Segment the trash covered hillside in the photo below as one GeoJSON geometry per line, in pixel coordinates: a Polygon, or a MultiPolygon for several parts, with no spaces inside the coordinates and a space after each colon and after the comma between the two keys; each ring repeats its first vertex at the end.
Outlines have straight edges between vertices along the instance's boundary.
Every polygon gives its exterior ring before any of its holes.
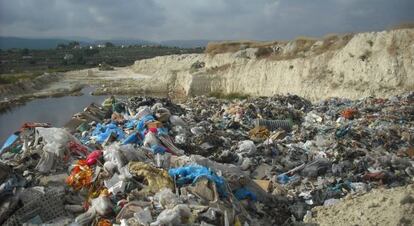
{"type": "MultiPolygon", "coordinates": [[[[240,100],[225,100],[202,96],[190,98],[179,105],[165,98],[140,97],[120,98],[110,97],[101,104],[92,104],[73,116],[63,128],[56,128],[46,122],[28,122],[8,138],[1,148],[0,175],[0,223],[4,225],[95,225],[99,226],[120,225],[125,226],[146,225],[226,225],[244,226],[251,225],[294,225],[312,221],[316,216],[315,209],[338,205],[347,197],[368,194],[374,189],[405,188],[414,182],[414,92],[386,99],[370,97],[352,101],[347,99],[333,98],[314,103],[295,95],[279,95],[271,97],[257,97],[240,100]]],[[[401,208],[414,210],[414,195],[410,192],[401,203],[401,208]]],[[[413,213],[408,211],[402,217],[401,225],[414,225],[413,213]]]]}

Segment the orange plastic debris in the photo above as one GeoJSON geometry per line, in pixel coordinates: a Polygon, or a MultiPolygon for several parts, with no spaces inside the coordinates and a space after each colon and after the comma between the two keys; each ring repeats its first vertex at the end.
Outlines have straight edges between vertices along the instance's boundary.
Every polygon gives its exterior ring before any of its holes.
{"type": "Polygon", "coordinates": [[[110,220],[103,218],[102,218],[98,221],[97,226],[112,226],[112,224],[110,220]]]}
{"type": "Polygon", "coordinates": [[[347,119],[353,119],[358,112],[356,109],[348,108],[346,109],[341,112],[341,116],[347,119]]]}
{"type": "Polygon", "coordinates": [[[66,178],[66,183],[70,186],[74,188],[75,190],[79,190],[84,187],[89,187],[91,184],[93,173],[92,169],[86,164],[86,160],[78,160],[71,172],[71,173],[67,179],[66,178]]]}

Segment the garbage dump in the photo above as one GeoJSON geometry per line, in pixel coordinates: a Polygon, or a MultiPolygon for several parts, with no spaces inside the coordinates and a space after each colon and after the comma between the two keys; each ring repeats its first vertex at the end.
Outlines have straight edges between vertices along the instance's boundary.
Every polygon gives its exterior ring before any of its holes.
{"type": "Polygon", "coordinates": [[[414,92],[386,99],[371,97],[353,101],[339,98],[332,98],[314,104],[295,95],[278,95],[271,97],[259,97],[240,100],[224,100],[202,96],[191,98],[179,105],[165,98],[137,97],[126,99],[109,98],[102,106],[92,104],[76,115],[62,129],[46,123],[27,123],[9,137],[1,149],[0,192],[1,197],[0,222],[4,225],[132,225],[238,225],[292,225],[310,217],[313,207],[335,205],[343,197],[350,194],[366,193],[377,187],[387,188],[398,187],[413,183],[414,169],[414,92]]]}

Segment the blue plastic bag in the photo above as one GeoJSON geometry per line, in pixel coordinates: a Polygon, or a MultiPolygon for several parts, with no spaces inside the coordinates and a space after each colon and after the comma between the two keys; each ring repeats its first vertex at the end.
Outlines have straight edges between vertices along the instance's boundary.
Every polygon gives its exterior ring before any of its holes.
{"type": "Polygon", "coordinates": [[[140,120],[139,121],[137,125],[137,128],[136,129],[140,132],[144,131],[145,130],[145,126],[147,122],[153,121],[156,119],[151,115],[147,115],[145,116],[140,120]]]}
{"type": "Polygon", "coordinates": [[[165,153],[167,149],[164,146],[156,144],[151,146],[151,150],[152,150],[154,154],[163,154],[165,153]]]}
{"type": "Polygon", "coordinates": [[[128,137],[123,140],[122,145],[129,144],[137,144],[141,145],[142,143],[142,139],[140,138],[138,133],[132,133],[132,134],[128,136],[128,137]]]}
{"type": "Polygon", "coordinates": [[[291,177],[290,177],[285,174],[281,174],[277,176],[277,180],[280,184],[284,184],[288,183],[291,179],[291,177]]]}
{"type": "Polygon", "coordinates": [[[121,140],[125,138],[125,135],[122,129],[118,127],[115,123],[111,123],[106,125],[98,124],[97,125],[95,129],[92,133],[92,135],[96,138],[96,142],[102,144],[111,134],[115,134],[115,136],[117,140],[121,140]]]}
{"type": "Polygon", "coordinates": [[[133,120],[128,120],[125,124],[125,128],[130,129],[135,128],[139,121],[135,119],[131,119],[133,120]]]}
{"type": "Polygon", "coordinates": [[[257,196],[246,188],[244,187],[238,189],[233,192],[236,198],[239,200],[249,199],[255,201],[257,200],[257,196]]]}
{"type": "Polygon", "coordinates": [[[169,170],[169,175],[176,179],[176,182],[178,186],[182,186],[186,184],[194,184],[198,179],[202,178],[206,178],[209,180],[214,182],[221,197],[226,197],[227,195],[226,191],[225,180],[221,177],[217,176],[214,172],[207,168],[203,166],[197,165],[193,165],[189,166],[181,167],[177,168],[173,168],[169,170]]]}

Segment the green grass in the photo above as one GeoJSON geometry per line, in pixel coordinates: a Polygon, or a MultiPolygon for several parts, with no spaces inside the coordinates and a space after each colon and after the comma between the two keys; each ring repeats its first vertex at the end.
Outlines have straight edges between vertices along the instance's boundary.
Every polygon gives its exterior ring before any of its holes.
{"type": "Polygon", "coordinates": [[[33,72],[31,73],[24,73],[14,74],[0,75],[0,84],[13,84],[18,82],[22,80],[30,80],[34,79],[39,76],[43,74],[42,72],[33,72]]]}

